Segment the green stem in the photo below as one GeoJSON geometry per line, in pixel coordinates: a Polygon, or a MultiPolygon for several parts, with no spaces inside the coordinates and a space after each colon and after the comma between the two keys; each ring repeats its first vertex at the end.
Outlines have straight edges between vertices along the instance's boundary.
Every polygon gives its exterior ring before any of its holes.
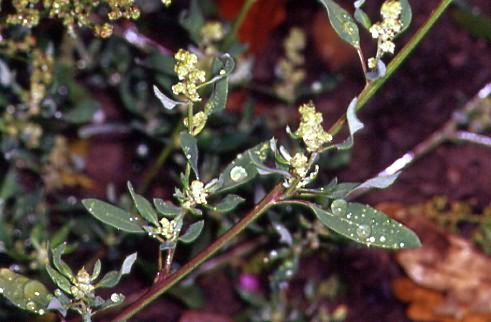
{"type": "Polygon", "coordinates": [[[175,148],[176,147],[176,143],[178,139],[179,134],[182,128],[182,121],[180,121],[180,124],[176,127],[171,135],[170,142],[164,146],[156,161],[151,167],[145,174],[141,184],[137,190],[139,194],[144,194],[152,182],[159,171],[175,148]]]}
{"type": "Polygon", "coordinates": [[[178,271],[164,280],[159,281],[152,286],[139,300],[128,307],[112,320],[114,322],[126,321],[132,317],[155,300],[187,275],[194,270],[234,238],[268,209],[273,206],[283,193],[284,189],[281,184],[277,184],[269,194],[265,196],[259,204],[234,226],[211,244],[190,261],[179,269],[178,271]]]}
{"type": "MultiPolygon", "coordinates": [[[[415,34],[396,56],[392,60],[387,67],[387,70],[385,75],[375,81],[368,83],[358,97],[356,109],[358,111],[362,109],[366,104],[394,73],[413,51],[422,40],[452,2],[452,0],[442,0],[440,3],[427,20],[418,30],[415,34]]],[[[329,130],[329,133],[334,136],[336,134],[340,131],[345,123],[346,119],[344,114],[329,130]]]]}
{"type": "Polygon", "coordinates": [[[244,3],[234,24],[231,31],[228,34],[223,43],[222,47],[223,51],[224,51],[228,50],[230,46],[233,41],[237,36],[237,34],[252,6],[257,0],[246,0],[244,3]]]}

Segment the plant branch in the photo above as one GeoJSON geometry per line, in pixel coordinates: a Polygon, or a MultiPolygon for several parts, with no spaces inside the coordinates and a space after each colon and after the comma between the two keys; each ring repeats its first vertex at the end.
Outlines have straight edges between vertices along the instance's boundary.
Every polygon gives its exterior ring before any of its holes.
{"type": "MultiPolygon", "coordinates": [[[[281,183],[276,185],[268,195],[252,210],[234,226],[173,274],[151,286],[147,292],[138,300],[132,304],[115,317],[112,321],[117,322],[126,321],[151,303],[217,252],[241,232],[249,225],[258,218],[267,210],[278,202],[284,193],[284,188],[281,183]]],[[[423,26],[420,27],[416,33],[396,57],[391,62],[388,66],[386,76],[368,84],[359,95],[356,110],[360,110],[392,75],[405,60],[409,56],[450,4],[453,0],[442,0],[423,26]]],[[[244,5],[238,18],[232,30],[225,41],[223,48],[226,48],[233,39],[249,10],[255,0],[247,0],[244,5]]],[[[331,128],[329,132],[333,135],[339,132],[345,123],[345,116],[342,116],[331,128]]]]}
{"type": "Polygon", "coordinates": [[[269,194],[265,196],[261,202],[235,225],[190,261],[183,266],[176,272],[165,279],[154,284],[150,288],[141,298],[124,310],[111,321],[116,322],[126,321],[155,300],[182,279],[194,270],[223,247],[234,238],[268,209],[273,206],[283,193],[284,189],[282,185],[278,183],[269,194]]]}
{"type": "MultiPolygon", "coordinates": [[[[435,10],[432,13],[425,23],[421,26],[410,40],[392,60],[387,67],[386,75],[374,81],[367,84],[363,90],[358,96],[356,111],[360,111],[373,96],[385,83],[408,57],[422,40],[452,2],[452,0],[442,0],[435,10]]],[[[344,115],[339,119],[337,120],[333,126],[329,129],[329,133],[334,136],[336,134],[341,130],[346,121],[346,116],[344,115]]]]}

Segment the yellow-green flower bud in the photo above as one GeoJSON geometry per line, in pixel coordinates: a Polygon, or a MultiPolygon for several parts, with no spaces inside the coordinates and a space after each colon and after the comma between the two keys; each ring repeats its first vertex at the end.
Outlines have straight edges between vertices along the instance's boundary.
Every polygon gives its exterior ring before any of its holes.
{"type": "Polygon", "coordinates": [[[301,118],[299,129],[294,133],[298,136],[302,138],[309,152],[313,152],[316,151],[325,144],[332,141],[332,136],[324,130],[322,126],[323,118],[322,114],[320,112],[316,112],[315,107],[311,101],[310,103],[300,106],[299,111],[301,118]]]}

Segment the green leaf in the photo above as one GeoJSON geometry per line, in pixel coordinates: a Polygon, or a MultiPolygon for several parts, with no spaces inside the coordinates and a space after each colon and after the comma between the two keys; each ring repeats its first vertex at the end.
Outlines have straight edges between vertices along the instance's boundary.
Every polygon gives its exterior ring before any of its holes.
{"type": "Polygon", "coordinates": [[[367,180],[361,184],[357,186],[354,190],[365,189],[369,189],[373,188],[382,189],[386,188],[393,184],[400,174],[402,172],[397,172],[393,174],[378,176],[367,180]]]}
{"type": "Polygon", "coordinates": [[[251,160],[250,155],[256,155],[262,162],[266,159],[269,152],[269,141],[267,141],[257,145],[241,154],[239,154],[235,160],[228,165],[220,175],[219,180],[221,187],[217,192],[224,192],[235,188],[248,182],[257,176],[258,172],[256,167],[251,160]]]}
{"type": "Polygon", "coordinates": [[[71,294],[71,283],[68,278],[67,278],[61,274],[50,265],[48,263],[46,266],[46,270],[52,281],[63,291],[68,294],[71,294]]]}
{"type": "Polygon", "coordinates": [[[236,208],[239,204],[243,202],[245,199],[237,195],[233,194],[229,194],[222,200],[219,203],[212,207],[213,210],[220,213],[223,213],[231,211],[236,208]]]}
{"type": "Polygon", "coordinates": [[[173,218],[183,213],[182,208],[175,206],[171,204],[167,203],[161,199],[155,198],[154,201],[154,205],[157,211],[164,216],[167,217],[173,218]]]}
{"type": "Polygon", "coordinates": [[[157,87],[158,86],[153,85],[153,90],[155,95],[166,109],[168,110],[172,110],[175,106],[180,105],[184,105],[184,103],[182,102],[177,101],[173,100],[160,91],[157,87]]]}
{"type": "Polygon", "coordinates": [[[129,274],[133,265],[137,258],[137,253],[134,253],[126,257],[119,271],[110,271],[97,283],[96,288],[111,288],[117,285],[123,275],[129,274]]]}
{"type": "Polygon", "coordinates": [[[356,203],[349,203],[345,213],[340,212],[335,215],[330,212],[320,208],[315,204],[304,202],[294,202],[309,207],[320,221],[327,227],[351,240],[370,246],[394,249],[411,248],[419,247],[422,244],[416,234],[408,228],[387,216],[383,213],[367,205],[356,203]]]}
{"type": "Polygon", "coordinates": [[[146,199],[142,196],[138,194],[134,191],[133,187],[129,181],[128,180],[127,186],[136,207],[140,215],[145,219],[156,226],[158,226],[158,216],[151,203],[146,199]]]}
{"type": "Polygon", "coordinates": [[[52,247],[56,247],[63,243],[64,241],[68,239],[68,236],[70,232],[72,224],[71,221],[63,226],[54,233],[50,239],[50,246],[52,247]]]}
{"type": "Polygon", "coordinates": [[[100,108],[100,104],[94,100],[86,99],[74,105],[75,107],[63,113],[63,119],[68,122],[76,124],[80,124],[85,123],[91,121],[94,115],[100,108]]]}
{"type": "Polygon", "coordinates": [[[101,263],[100,259],[96,259],[98,260],[95,262],[91,276],[91,281],[93,281],[97,279],[100,274],[101,270],[101,263]]]}
{"type": "Polygon", "coordinates": [[[181,15],[179,20],[181,25],[188,31],[192,39],[195,43],[199,43],[202,37],[201,34],[201,30],[205,22],[204,16],[197,0],[192,0],[190,9],[188,13],[184,15],[181,15]]]}
{"type": "Polygon", "coordinates": [[[194,137],[186,131],[182,131],[180,134],[180,139],[181,147],[185,156],[189,163],[196,176],[199,177],[198,170],[198,152],[197,141],[195,137],[194,137]]]}
{"type": "Polygon", "coordinates": [[[30,311],[41,315],[46,312],[50,300],[53,296],[43,284],[38,281],[33,280],[4,268],[0,269],[0,289],[2,290],[1,294],[7,298],[11,302],[18,307],[24,310],[30,311]]]}
{"type": "Polygon", "coordinates": [[[349,13],[341,7],[335,2],[331,0],[320,0],[321,3],[326,7],[329,17],[330,22],[333,28],[340,37],[355,48],[359,50],[360,43],[359,32],[358,27],[356,23],[349,13]]]}
{"type": "Polygon", "coordinates": [[[367,30],[369,30],[372,25],[372,23],[368,15],[361,9],[356,9],[354,14],[354,18],[367,30]]]}
{"type": "Polygon", "coordinates": [[[401,21],[402,26],[401,30],[399,34],[403,32],[410,26],[412,19],[412,10],[408,0],[400,0],[402,10],[400,19],[401,21]]]}
{"type": "Polygon", "coordinates": [[[346,115],[349,131],[349,136],[346,140],[341,143],[336,145],[337,149],[344,150],[349,149],[353,146],[354,142],[354,134],[360,130],[364,127],[363,123],[357,118],[356,113],[357,100],[358,99],[354,98],[349,105],[347,110],[346,115]]]}
{"type": "Polygon", "coordinates": [[[118,229],[131,233],[144,233],[144,231],[140,224],[138,223],[138,219],[130,213],[105,202],[95,199],[83,199],[82,202],[83,206],[95,217],[99,220],[118,229]]]}
{"type": "Polygon", "coordinates": [[[53,264],[58,271],[65,276],[65,277],[70,278],[74,275],[71,269],[61,258],[65,250],[66,244],[67,243],[61,243],[60,245],[52,249],[52,258],[53,264]]]}
{"type": "Polygon", "coordinates": [[[213,84],[213,88],[212,93],[205,106],[204,110],[207,115],[211,114],[218,111],[222,111],[226,108],[226,104],[228,95],[228,77],[235,67],[235,63],[232,57],[228,53],[223,55],[215,58],[212,65],[212,71],[213,75],[219,75],[215,77],[223,77],[217,81],[213,84]]]}
{"type": "Polygon", "coordinates": [[[201,233],[204,226],[204,220],[200,220],[190,225],[186,232],[181,236],[179,237],[179,241],[183,242],[184,243],[190,243],[197,239],[201,233]]]}

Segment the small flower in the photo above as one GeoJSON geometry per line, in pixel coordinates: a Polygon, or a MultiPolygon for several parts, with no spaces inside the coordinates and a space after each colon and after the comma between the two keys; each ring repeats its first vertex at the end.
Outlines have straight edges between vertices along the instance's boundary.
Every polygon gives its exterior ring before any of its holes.
{"type": "Polygon", "coordinates": [[[402,8],[400,1],[396,0],[388,0],[382,5],[381,10],[382,21],[372,25],[369,30],[373,38],[378,40],[378,47],[377,58],[378,58],[385,53],[393,54],[395,47],[393,40],[402,29],[402,23],[400,19],[402,8]]]}
{"type": "Polygon", "coordinates": [[[172,0],[162,0],[162,3],[167,7],[168,7],[172,4],[172,0]]]}
{"type": "Polygon", "coordinates": [[[205,188],[204,183],[198,180],[194,180],[191,184],[190,189],[188,193],[188,197],[196,204],[201,204],[205,205],[207,204],[207,200],[206,199],[208,195],[208,194],[205,188]]]}
{"type": "MultiPolygon", "coordinates": [[[[200,111],[193,116],[192,123],[193,123],[191,129],[192,135],[195,136],[199,134],[203,129],[205,126],[208,119],[208,115],[204,112],[200,111]]],[[[184,124],[188,129],[189,127],[189,122],[188,118],[184,118],[184,124]]]]}
{"type": "Polygon", "coordinates": [[[166,218],[165,217],[160,220],[160,226],[158,230],[158,233],[163,236],[166,240],[171,240],[175,239],[176,235],[176,225],[175,221],[170,221],[166,218]]]}
{"type": "Polygon", "coordinates": [[[371,69],[375,69],[377,66],[377,59],[374,57],[372,57],[368,59],[368,67],[371,69]]]}
{"type": "Polygon", "coordinates": [[[78,272],[76,276],[72,278],[72,284],[70,290],[75,299],[81,299],[87,297],[92,297],[95,287],[91,283],[91,279],[90,275],[83,266],[78,272]]]}
{"type": "Polygon", "coordinates": [[[323,118],[321,112],[316,112],[315,107],[311,101],[310,103],[301,105],[298,112],[301,114],[301,119],[299,128],[295,133],[295,135],[302,138],[309,152],[313,152],[317,150],[325,144],[332,140],[332,136],[324,130],[322,126],[323,118]]]}
{"type": "Polygon", "coordinates": [[[176,84],[172,86],[172,90],[175,95],[179,95],[181,94],[187,97],[191,101],[196,102],[202,100],[197,92],[197,85],[206,81],[205,72],[197,67],[198,59],[196,55],[181,48],[175,55],[177,62],[174,69],[180,81],[176,84]]]}
{"type": "Polygon", "coordinates": [[[296,153],[292,158],[290,161],[290,164],[293,169],[294,173],[298,176],[302,178],[305,177],[308,171],[308,158],[302,153],[296,153]]]}
{"type": "Polygon", "coordinates": [[[216,21],[213,21],[205,23],[201,30],[202,40],[203,44],[210,44],[210,43],[219,41],[223,39],[225,34],[225,31],[222,23],[216,21]]]}

